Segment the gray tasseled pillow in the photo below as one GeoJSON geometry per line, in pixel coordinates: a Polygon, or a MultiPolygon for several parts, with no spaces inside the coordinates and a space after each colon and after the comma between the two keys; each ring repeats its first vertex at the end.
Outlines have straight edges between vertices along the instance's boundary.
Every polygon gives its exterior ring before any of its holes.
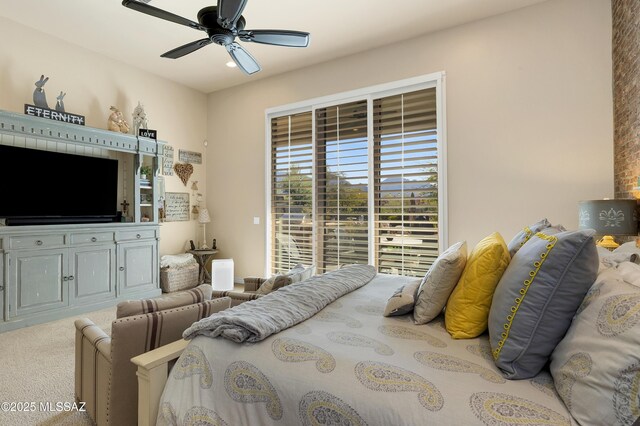
{"type": "Polygon", "coordinates": [[[552,352],[567,330],[582,300],[596,278],[599,262],[592,230],[562,232],[555,235],[535,234],[516,253],[503,275],[494,293],[489,316],[490,343],[495,362],[508,379],[523,379],[533,377],[543,368],[552,352]]]}

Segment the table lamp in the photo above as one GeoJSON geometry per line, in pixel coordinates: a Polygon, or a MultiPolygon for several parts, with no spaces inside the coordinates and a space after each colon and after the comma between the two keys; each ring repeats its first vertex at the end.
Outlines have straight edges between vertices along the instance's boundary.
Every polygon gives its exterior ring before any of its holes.
{"type": "Polygon", "coordinates": [[[203,227],[203,240],[200,249],[206,249],[210,248],[206,245],[206,224],[211,222],[211,219],[209,214],[208,209],[204,208],[200,210],[198,217],[198,221],[203,227]]]}
{"type": "Polygon", "coordinates": [[[602,235],[601,239],[597,241],[597,245],[612,250],[620,245],[614,240],[614,236],[637,236],[638,226],[638,221],[636,209],[638,202],[634,199],[605,199],[601,200],[591,200],[579,202],[579,229],[594,229],[597,235],[602,235]]]}

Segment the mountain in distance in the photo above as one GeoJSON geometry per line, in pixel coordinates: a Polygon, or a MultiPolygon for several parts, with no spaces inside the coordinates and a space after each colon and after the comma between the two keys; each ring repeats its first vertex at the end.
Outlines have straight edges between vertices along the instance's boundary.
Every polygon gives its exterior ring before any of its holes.
{"type": "MultiPolygon", "coordinates": [[[[408,191],[419,192],[427,190],[436,186],[433,182],[428,182],[399,177],[383,178],[381,184],[383,190],[388,191],[393,191],[402,192],[403,188],[406,193],[408,191]]],[[[348,178],[341,177],[340,180],[340,185],[356,187],[364,192],[368,191],[368,184],[352,184],[348,178]]],[[[329,180],[328,185],[333,186],[338,184],[338,180],[336,178],[329,180]]],[[[287,176],[280,176],[275,178],[278,181],[283,181],[287,176]]]]}
{"type": "MultiPolygon", "coordinates": [[[[402,192],[404,186],[404,191],[421,192],[428,190],[436,185],[432,182],[418,181],[400,177],[394,177],[382,179],[381,184],[382,190],[389,191],[397,191],[398,193],[402,192]]],[[[362,192],[368,192],[368,184],[358,185],[357,186],[362,192]]],[[[346,185],[353,186],[347,179],[341,179],[341,185],[346,185]]],[[[336,185],[337,181],[335,180],[331,180],[328,185],[336,185]]]]}
{"type": "Polygon", "coordinates": [[[382,190],[388,190],[401,192],[404,187],[404,191],[413,191],[415,192],[424,191],[434,187],[434,184],[430,182],[420,181],[416,181],[409,179],[400,177],[385,178],[381,182],[382,190]]]}

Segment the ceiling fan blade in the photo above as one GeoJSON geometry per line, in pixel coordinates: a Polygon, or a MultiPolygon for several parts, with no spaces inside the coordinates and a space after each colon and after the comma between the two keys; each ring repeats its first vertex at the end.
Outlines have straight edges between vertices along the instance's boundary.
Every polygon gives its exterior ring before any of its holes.
{"type": "Polygon", "coordinates": [[[208,38],[203,39],[191,42],[162,54],[161,57],[176,59],[191,53],[203,47],[212,43],[212,41],[208,38]]]}
{"type": "Polygon", "coordinates": [[[206,31],[206,28],[198,23],[166,11],[135,0],[123,0],[122,5],[126,7],[146,14],[152,16],[172,22],[187,26],[196,29],[206,31]]]}
{"type": "Polygon", "coordinates": [[[227,29],[234,29],[237,21],[240,18],[248,0],[218,0],[218,4],[217,8],[218,14],[218,23],[223,27],[227,29]]]}
{"type": "Polygon", "coordinates": [[[238,66],[240,68],[247,74],[250,75],[255,73],[261,70],[260,66],[252,56],[236,42],[228,44],[225,47],[231,56],[238,66]]]}
{"type": "Polygon", "coordinates": [[[307,47],[309,43],[309,33],[300,31],[282,30],[244,30],[238,32],[238,35],[242,41],[290,47],[307,47]]]}

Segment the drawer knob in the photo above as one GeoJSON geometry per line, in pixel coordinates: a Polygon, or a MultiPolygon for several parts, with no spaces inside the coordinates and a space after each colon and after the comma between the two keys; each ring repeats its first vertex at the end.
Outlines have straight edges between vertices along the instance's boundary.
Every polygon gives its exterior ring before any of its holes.
{"type": "Polygon", "coordinates": [[[37,240],[36,243],[36,245],[40,246],[43,245],[43,241],[39,240],[37,240]]]}
{"type": "Polygon", "coordinates": [[[141,237],[141,234],[137,234],[136,237],[138,239],[142,238],[141,237]]]}
{"type": "Polygon", "coordinates": [[[91,242],[97,242],[97,238],[96,237],[92,237],[91,240],[91,242]]]}
{"type": "Polygon", "coordinates": [[[122,266],[120,267],[119,268],[120,271],[124,271],[126,269],[122,266]]]}
{"type": "Polygon", "coordinates": [[[63,281],[68,281],[69,279],[66,275],[64,278],[63,276],[63,281]]]}
{"type": "Polygon", "coordinates": [[[73,281],[74,280],[74,276],[72,275],[73,276],[69,276],[69,281],[73,281]]]}

